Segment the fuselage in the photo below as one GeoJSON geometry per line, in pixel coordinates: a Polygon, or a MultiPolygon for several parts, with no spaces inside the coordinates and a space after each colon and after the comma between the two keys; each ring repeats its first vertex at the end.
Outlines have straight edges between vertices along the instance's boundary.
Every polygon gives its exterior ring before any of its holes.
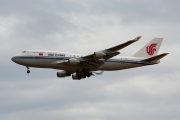
{"type": "Polygon", "coordinates": [[[57,51],[32,50],[23,51],[23,52],[11,58],[14,62],[21,65],[26,66],[28,75],[30,72],[30,68],[28,67],[44,68],[48,68],[61,70],[57,72],[57,77],[61,77],[59,78],[71,76],[73,80],[80,80],[89,77],[97,75],[101,75],[104,71],[111,71],[120,70],[138,67],[149,65],[153,65],[159,63],[161,59],[167,55],[169,53],[165,53],[158,55],[157,54],[159,49],[163,38],[155,38],[148,43],[138,51],[131,57],[116,56],[120,54],[120,52],[119,51],[133,43],[138,41],[141,37],[140,35],[132,40],[130,40],[121,44],[102,50],[93,52],[93,53],[85,55],[69,53],[57,51]]]}
{"type": "MultiPolygon", "coordinates": [[[[53,64],[58,61],[61,62],[68,60],[72,58],[79,59],[84,56],[81,54],[75,54],[63,52],[53,51],[35,50],[27,50],[29,51],[24,51],[21,53],[13,57],[12,56],[12,61],[16,62],[18,64],[29,67],[44,68],[49,68],[61,70],[74,71],[81,69],[81,66],[62,65],[53,64]]],[[[152,65],[152,63],[150,63],[142,62],[141,60],[145,58],[135,57],[127,57],[117,56],[115,57],[107,60],[103,60],[104,64],[97,69],[95,70],[111,71],[115,70],[119,70],[131,68],[143,66],[148,65],[152,65]]]]}

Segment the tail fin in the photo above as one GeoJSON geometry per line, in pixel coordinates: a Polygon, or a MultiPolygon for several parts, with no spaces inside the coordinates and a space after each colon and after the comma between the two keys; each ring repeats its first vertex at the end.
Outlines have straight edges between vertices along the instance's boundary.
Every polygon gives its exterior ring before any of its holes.
{"type": "Polygon", "coordinates": [[[132,56],[137,57],[142,57],[147,58],[151,57],[156,56],[158,52],[163,39],[164,38],[155,38],[152,40],[142,48],[136,53],[132,56]]]}
{"type": "Polygon", "coordinates": [[[142,60],[144,62],[154,63],[158,63],[160,59],[161,59],[170,53],[165,53],[152,57],[142,60]]]}

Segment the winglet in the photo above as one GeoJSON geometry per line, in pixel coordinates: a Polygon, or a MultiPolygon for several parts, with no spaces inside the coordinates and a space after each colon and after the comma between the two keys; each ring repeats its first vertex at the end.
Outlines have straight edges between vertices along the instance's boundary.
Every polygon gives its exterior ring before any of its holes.
{"type": "Polygon", "coordinates": [[[139,36],[133,39],[133,40],[137,41],[143,36],[139,36]]]}

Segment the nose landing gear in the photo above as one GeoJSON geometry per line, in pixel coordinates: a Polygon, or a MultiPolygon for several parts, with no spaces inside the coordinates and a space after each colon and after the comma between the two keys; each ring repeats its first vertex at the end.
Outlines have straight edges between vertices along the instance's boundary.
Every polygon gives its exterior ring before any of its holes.
{"type": "Polygon", "coordinates": [[[30,72],[29,67],[25,67],[27,68],[27,72],[29,75],[30,72]]]}

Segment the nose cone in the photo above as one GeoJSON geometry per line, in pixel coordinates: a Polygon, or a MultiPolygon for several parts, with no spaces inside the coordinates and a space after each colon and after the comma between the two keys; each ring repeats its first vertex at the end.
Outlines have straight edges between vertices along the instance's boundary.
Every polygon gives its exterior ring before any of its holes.
{"type": "Polygon", "coordinates": [[[16,57],[12,57],[11,60],[16,63],[17,63],[17,61],[16,57]]]}
{"type": "Polygon", "coordinates": [[[14,63],[15,61],[15,57],[12,57],[11,59],[14,63]]]}
{"type": "Polygon", "coordinates": [[[23,60],[20,56],[15,56],[11,58],[12,61],[18,64],[23,65],[25,64],[23,60]]]}
{"type": "Polygon", "coordinates": [[[19,59],[15,56],[11,58],[12,61],[16,63],[19,63],[19,59]]]}

